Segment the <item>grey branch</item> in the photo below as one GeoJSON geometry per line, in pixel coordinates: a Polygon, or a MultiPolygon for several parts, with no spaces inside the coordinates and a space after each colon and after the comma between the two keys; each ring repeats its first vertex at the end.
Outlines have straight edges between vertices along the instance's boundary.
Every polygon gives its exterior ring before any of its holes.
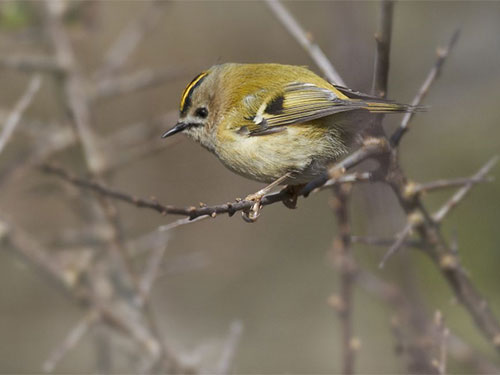
{"type": "Polygon", "coordinates": [[[41,83],[41,77],[38,75],[32,78],[25,92],[16,104],[11,113],[8,115],[0,133],[0,153],[1,153],[10,139],[24,112],[29,105],[32,101],[35,94],[40,89],[41,83]]]}
{"type": "Polygon", "coordinates": [[[307,52],[330,82],[342,86],[346,85],[334,67],[319,46],[311,40],[310,34],[305,31],[293,16],[279,0],[266,0],[266,3],[274,14],[280,21],[287,30],[307,52]]]}

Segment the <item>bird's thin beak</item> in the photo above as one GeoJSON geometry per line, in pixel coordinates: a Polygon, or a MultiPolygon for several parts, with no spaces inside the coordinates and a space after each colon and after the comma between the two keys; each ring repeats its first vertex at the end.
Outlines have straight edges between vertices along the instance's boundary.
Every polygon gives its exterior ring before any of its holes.
{"type": "Polygon", "coordinates": [[[177,133],[181,132],[186,129],[189,125],[188,123],[180,122],[179,122],[167,131],[162,135],[162,138],[166,138],[177,133]]]}

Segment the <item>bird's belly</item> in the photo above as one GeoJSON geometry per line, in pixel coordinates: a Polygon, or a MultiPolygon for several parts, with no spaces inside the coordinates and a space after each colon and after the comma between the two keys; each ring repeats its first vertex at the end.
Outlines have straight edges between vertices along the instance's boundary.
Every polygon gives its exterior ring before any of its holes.
{"type": "Polygon", "coordinates": [[[328,129],[321,129],[321,134],[317,128],[314,133],[304,125],[289,126],[279,133],[260,136],[239,136],[232,141],[226,142],[220,146],[216,153],[222,162],[232,171],[251,179],[267,183],[272,182],[292,171],[294,177],[283,183],[289,184],[306,183],[323,172],[329,163],[336,160],[347,151],[346,147],[336,142],[337,137],[332,135],[328,129]]]}

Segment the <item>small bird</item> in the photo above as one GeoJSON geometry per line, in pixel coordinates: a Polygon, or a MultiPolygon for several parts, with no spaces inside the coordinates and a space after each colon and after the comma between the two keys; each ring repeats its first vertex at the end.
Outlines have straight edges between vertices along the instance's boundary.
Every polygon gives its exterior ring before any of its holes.
{"type": "Polygon", "coordinates": [[[248,197],[256,202],[251,212],[244,214],[244,218],[254,222],[257,217],[262,196],[279,183],[295,187],[300,186],[325,173],[329,165],[346,155],[361,142],[363,129],[368,126],[374,114],[400,112],[412,112],[416,109],[409,105],[397,103],[351,90],[328,82],[305,67],[279,64],[246,64],[227,63],[214,66],[196,76],[187,86],[181,96],[179,122],[163,134],[163,138],[182,132],[216,155],[227,168],[245,177],[272,185],[248,197]]]}

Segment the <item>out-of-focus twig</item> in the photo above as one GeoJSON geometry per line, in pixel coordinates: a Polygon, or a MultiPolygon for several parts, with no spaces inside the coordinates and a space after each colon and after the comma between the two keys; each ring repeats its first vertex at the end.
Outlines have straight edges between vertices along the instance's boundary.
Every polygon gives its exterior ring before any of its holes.
{"type": "MultiPolygon", "coordinates": [[[[444,63],[458,39],[460,34],[460,29],[457,29],[453,34],[447,46],[443,48],[438,48],[436,52],[437,54],[437,59],[435,63],[411,104],[413,106],[418,106],[426,96],[435,80],[438,78],[444,63]]],[[[393,146],[397,147],[399,144],[403,135],[408,131],[410,122],[415,113],[409,113],[411,112],[405,114],[401,123],[397,130],[392,135],[390,141],[393,146]]]]}
{"type": "Polygon", "coordinates": [[[344,82],[334,67],[319,46],[313,42],[312,38],[309,33],[307,33],[295,19],[293,16],[279,0],[266,0],[267,4],[273,13],[288,31],[299,43],[307,52],[325,75],[330,82],[341,86],[345,86],[344,82]]]}
{"type": "Polygon", "coordinates": [[[60,345],[56,347],[42,366],[44,372],[53,372],[55,368],[60,361],[69,351],[75,347],[78,343],[99,319],[99,314],[96,310],[92,309],[71,329],[60,345]]]}
{"type": "Polygon", "coordinates": [[[230,324],[228,336],[223,347],[222,353],[218,363],[216,367],[215,373],[222,375],[229,375],[234,359],[237,350],[240,342],[243,331],[243,323],[237,319],[230,324]]]}
{"type": "Polygon", "coordinates": [[[25,92],[16,104],[11,112],[7,118],[4,124],[0,133],[0,153],[2,152],[13,133],[21,118],[24,112],[31,102],[33,98],[36,93],[40,88],[41,84],[41,77],[38,75],[32,78],[25,92]]]}

